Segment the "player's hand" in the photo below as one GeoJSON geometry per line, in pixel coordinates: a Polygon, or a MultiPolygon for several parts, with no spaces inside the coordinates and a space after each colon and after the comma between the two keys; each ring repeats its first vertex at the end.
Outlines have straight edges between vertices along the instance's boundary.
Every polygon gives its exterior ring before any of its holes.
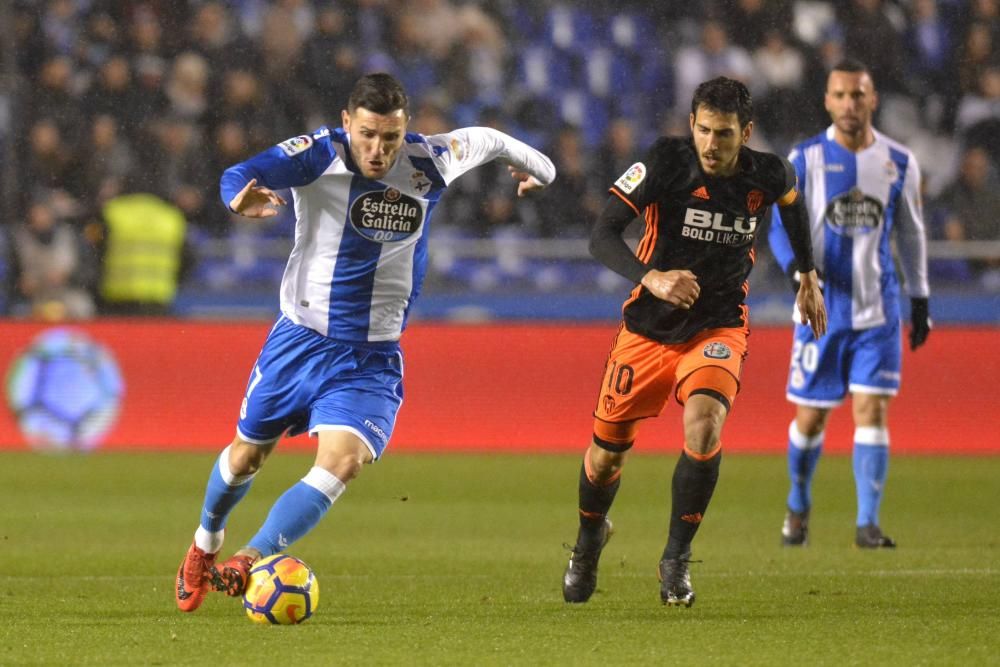
{"type": "Polygon", "coordinates": [[[545,186],[536,178],[527,172],[519,170],[512,166],[508,166],[508,170],[511,176],[519,182],[517,193],[518,197],[523,197],[532,192],[543,189],[545,186]]]}
{"type": "Polygon", "coordinates": [[[827,315],[820,282],[816,271],[812,270],[806,273],[800,274],[800,286],[796,296],[796,301],[801,323],[810,325],[815,338],[820,338],[827,331],[827,315]]]}
{"type": "Polygon", "coordinates": [[[276,206],[285,205],[286,201],[278,194],[263,186],[256,186],[257,180],[252,178],[247,184],[232,200],[229,205],[230,209],[237,213],[247,217],[256,218],[264,218],[276,216],[278,212],[276,206]]]}
{"type": "Polygon", "coordinates": [[[690,309],[700,295],[700,288],[695,274],[687,270],[675,270],[665,271],[651,270],[642,277],[641,284],[656,297],[682,309],[690,309]]]}
{"type": "Polygon", "coordinates": [[[928,299],[924,297],[911,297],[911,328],[909,336],[910,346],[911,350],[915,350],[926,342],[932,327],[932,322],[929,316],[929,310],[928,299]]]}
{"type": "MultiPolygon", "coordinates": [[[[788,277],[793,293],[797,293],[800,288],[801,282],[801,277],[799,272],[792,264],[786,272],[786,276],[788,277]]],[[[824,286],[822,275],[817,269],[816,271],[819,288],[822,290],[824,286]]]]}

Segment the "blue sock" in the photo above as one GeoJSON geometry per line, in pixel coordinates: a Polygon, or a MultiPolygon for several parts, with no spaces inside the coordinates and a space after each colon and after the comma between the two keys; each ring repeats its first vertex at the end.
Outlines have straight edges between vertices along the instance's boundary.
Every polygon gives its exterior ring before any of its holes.
{"type": "Polygon", "coordinates": [[[225,447],[212,470],[206,488],[200,523],[200,529],[196,535],[198,546],[211,552],[215,552],[221,547],[222,531],[232,510],[249,490],[255,474],[236,476],[231,473],[228,462],[230,447],[225,447]]]}
{"type": "Polygon", "coordinates": [[[268,516],[258,532],[249,542],[249,546],[260,552],[262,556],[268,556],[285,550],[294,542],[304,536],[316,526],[336,499],[345,489],[344,483],[327,471],[318,467],[313,467],[308,474],[279,497],[272,507],[268,516]]]}
{"type": "Polygon", "coordinates": [[[858,427],[855,431],[855,440],[853,452],[853,467],[857,497],[857,526],[872,525],[879,525],[879,511],[884,489],[884,485],[887,474],[888,456],[888,429],[873,427],[858,427]]]}
{"type": "Polygon", "coordinates": [[[787,457],[789,476],[791,484],[787,500],[787,507],[792,511],[801,513],[810,509],[812,504],[811,493],[811,483],[822,449],[825,433],[821,432],[814,436],[810,437],[800,433],[794,420],[789,427],[789,440],[787,457]]]}

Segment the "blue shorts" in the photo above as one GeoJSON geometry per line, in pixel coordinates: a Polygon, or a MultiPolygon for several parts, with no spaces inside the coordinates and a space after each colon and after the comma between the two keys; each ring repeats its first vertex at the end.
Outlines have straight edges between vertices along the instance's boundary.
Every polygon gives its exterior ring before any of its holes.
{"type": "Polygon", "coordinates": [[[840,329],[830,330],[817,341],[808,325],[796,324],[786,396],[789,401],[797,404],[818,407],[833,407],[840,404],[848,391],[872,394],[894,396],[899,390],[901,374],[901,344],[899,319],[895,319],[885,325],[863,330],[840,329]]]}
{"type": "Polygon", "coordinates": [[[325,430],[347,430],[365,441],[375,460],[380,457],[388,443],[403,396],[403,360],[398,342],[357,343],[333,340],[282,316],[270,332],[250,376],[241,408],[237,429],[238,436],[249,443],[266,444],[274,442],[284,434],[295,435],[308,431],[312,435],[325,430]]]}

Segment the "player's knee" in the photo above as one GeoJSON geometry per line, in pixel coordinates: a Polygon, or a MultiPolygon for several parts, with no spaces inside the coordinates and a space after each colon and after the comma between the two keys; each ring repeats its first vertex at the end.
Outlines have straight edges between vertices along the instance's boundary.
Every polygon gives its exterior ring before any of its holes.
{"type": "Polygon", "coordinates": [[[803,435],[807,437],[813,437],[821,433],[825,430],[830,410],[826,409],[815,408],[810,406],[799,406],[796,415],[796,429],[803,435]]]}
{"type": "Polygon", "coordinates": [[[373,456],[369,448],[361,439],[347,431],[325,431],[320,433],[320,442],[315,464],[329,472],[345,483],[357,477],[363,468],[364,464],[373,461],[373,456]]]}
{"type": "Polygon", "coordinates": [[[613,480],[620,472],[625,460],[627,448],[609,450],[600,444],[596,440],[588,450],[585,461],[587,478],[594,484],[603,485],[613,480]]]}
{"type": "Polygon", "coordinates": [[[326,464],[321,466],[341,481],[346,483],[359,476],[363,468],[363,463],[355,457],[345,456],[338,459],[329,460],[326,464]]]}
{"type": "Polygon", "coordinates": [[[261,467],[275,444],[264,445],[249,443],[236,436],[229,449],[229,463],[230,471],[235,475],[247,475],[256,473],[261,467]]]}
{"type": "Polygon", "coordinates": [[[853,396],[853,413],[855,424],[859,426],[885,427],[887,424],[887,416],[889,397],[886,396],[858,395],[853,396]]]}
{"type": "Polygon", "coordinates": [[[325,470],[345,483],[359,476],[365,463],[370,460],[370,456],[366,459],[362,453],[355,450],[342,448],[332,451],[320,452],[316,457],[315,465],[325,470]]]}
{"type": "Polygon", "coordinates": [[[700,455],[706,454],[715,449],[718,443],[727,413],[726,407],[716,399],[708,397],[702,394],[693,394],[685,406],[684,423],[684,431],[686,447],[693,452],[700,455]]]}

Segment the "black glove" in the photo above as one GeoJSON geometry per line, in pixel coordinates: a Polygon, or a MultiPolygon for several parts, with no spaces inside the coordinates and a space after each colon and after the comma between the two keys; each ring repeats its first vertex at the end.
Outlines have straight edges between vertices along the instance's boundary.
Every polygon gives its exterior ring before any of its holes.
{"type": "Polygon", "coordinates": [[[915,350],[926,342],[932,327],[932,323],[929,316],[928,298],[918,297],[911,297],[911,327],[909,338],[911,350],[915,350]]]}

